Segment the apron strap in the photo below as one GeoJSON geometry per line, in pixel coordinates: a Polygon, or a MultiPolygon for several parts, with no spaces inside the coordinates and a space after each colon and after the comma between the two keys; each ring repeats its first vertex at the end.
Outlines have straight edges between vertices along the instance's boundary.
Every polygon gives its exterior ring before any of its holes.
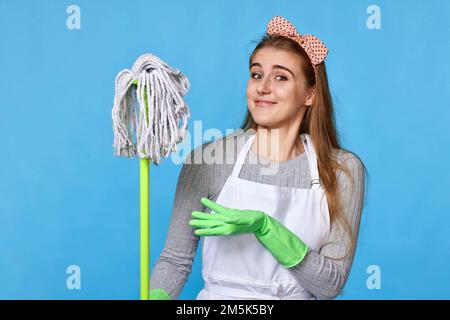
{"type": "Polygon", "coordinates": [[[250,149],[255,138],[256,134],[254,134],[250,137],[249,137],[240,153],[239,154],[233,169],[232,176],[236,178],[238,178],[240,172],[243,165],[248,152],[250,149]]]}
{"type": "Polygon", "coordinates": [[[304,133],[301,136],[304,147],[306,153],[308,158],[311,177],[311,189],[319,189],[321,186],[318,170],[316,153],[313,145],[312,140],[309,134],[304,133]]]}

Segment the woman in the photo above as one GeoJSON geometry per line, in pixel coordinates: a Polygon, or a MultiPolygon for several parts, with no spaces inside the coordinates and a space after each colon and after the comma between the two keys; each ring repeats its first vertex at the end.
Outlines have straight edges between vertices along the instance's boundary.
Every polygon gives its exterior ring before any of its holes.
{"type": "Polygon", "coordinates": [[[291,23],[282,17],[276,16],[268,23],[267,32],[250,57],[250,78],[247,85],[248,111],[240,133],[231,135],[194,150],[183,167],[179,179],[169,233],[164,249],[154,268],[150,284],[150,299],[172,299],[178,296],[190,272],[199,238],[203,237],[202,270],[205,286],[196,299],[332,299],[340,293],[346,281],[352,264],[363,204],[365,167],[356,155],[340,147],[337,137],[324,60],[329,51],[322,42],[312,35],[300,36],[291,23]],[[206,149],[215,154],[216,164],[201,164],[206,149]],[[263,174],[262,160],[277,168],[268,174],[263,174]],[[222,158],[233,156],[235,147],[238,151],[232,164],[222,158]]]}

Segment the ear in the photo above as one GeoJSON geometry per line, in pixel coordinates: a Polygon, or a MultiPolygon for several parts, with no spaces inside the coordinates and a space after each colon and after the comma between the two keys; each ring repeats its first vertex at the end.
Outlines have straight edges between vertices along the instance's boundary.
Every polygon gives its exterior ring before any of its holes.
{"type": "Polygon", "coordinates": [[[315,87],[311,89],[308,89],[306,98],[305,103],[306,106],[312,106],[315,96],[315,87]]]}

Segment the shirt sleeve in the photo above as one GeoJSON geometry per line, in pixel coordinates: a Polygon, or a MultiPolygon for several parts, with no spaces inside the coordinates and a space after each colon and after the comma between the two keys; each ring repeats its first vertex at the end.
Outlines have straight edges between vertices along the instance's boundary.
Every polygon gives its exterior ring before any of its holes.
{"type": "MultiPolygon", "coordinates": [[[[355,254],[356,247],[350,252],[348,252],[350,239],[348,233],[342,228],[341,224],[333,223],[326,243],[318,252],[311,249],[302,261],[296,266],[289,269],[296,278],[306,290],[319,299],[332,299],[338,296],[342,290],[347,280],[355,254]],[[342,259],[347,253],[346,257],[342,259]]],[[[364,168],[360,159],[354,155],[344,161],[344,165],[348,167],[351,173],[354,185],[353,191],[351,181],[344,172],[339,171],[338,176],[338,189],[342,200],[344,213],[356,237],[358,234],[363,204],[364,190],[364,168]]]]}
{"type": "Polygon", "coordinates": [[[164,248],[153,269],[150,281],[150,289],[163,289],[170,295],[172,299],[177,299],[191,271],[194,258],[198,244],[199,238],[194,233],[195,229],[189,225],[192,211],[196,210],[200,211],[204,211],[204,207],[199,200],[203,197],[208,197],[208,193],[209,179],[208,174],[210,165],[202,163],[202,147],[199,147],[190,153],[186,159],[179,176],[169,229],[164,248]]]}

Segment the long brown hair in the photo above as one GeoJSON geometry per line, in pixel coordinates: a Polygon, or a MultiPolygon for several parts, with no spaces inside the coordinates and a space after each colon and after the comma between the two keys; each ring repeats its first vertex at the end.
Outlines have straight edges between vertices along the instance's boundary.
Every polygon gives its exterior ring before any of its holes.
{"type": "MultiPolygon", "coordinates": [[[[297,54],[301,57],[301,69],[305,76],[307,84],[307,88],[311,88],[315,87],[315,96],[312,106],[308,107],[304,115],[299,130],[299,134],[307,133],[311,136],[317,155],[319,176],[327,198],[329,209],[331,223],[335,222],[339,222],[344,229],[349,235],[350,241],[347,252],[343,258],[354,250],[356,242],[356,235],[349,222],[345,217],[342,204],[338,194],[337,170],[341,169],[352,182],[352,192],[354,187],[353,180],[349,169],[337,161],[336,153],[332,150],[343,150],[351,153],[359,159],[357,155],[342,147],[338,140],[338,135],[336,129],[333,105],[328,84],[326,68],[324,61],[317,65],[315,72],[311,62],[308,56],[301,46],[295,41],[287,37],[276,35],[271,35],[265,34],[253,51],[249,59],[249,68],[256,53],[263,48],[273,48],[283,50],[297,54]]],[[[257,126],[251,114],[248,110],[246,116],[241,126],[244,131],[250,128],[256,130],[257,126]]],[[[363,163],[365,175],[367,170],[363,163]]]]}

